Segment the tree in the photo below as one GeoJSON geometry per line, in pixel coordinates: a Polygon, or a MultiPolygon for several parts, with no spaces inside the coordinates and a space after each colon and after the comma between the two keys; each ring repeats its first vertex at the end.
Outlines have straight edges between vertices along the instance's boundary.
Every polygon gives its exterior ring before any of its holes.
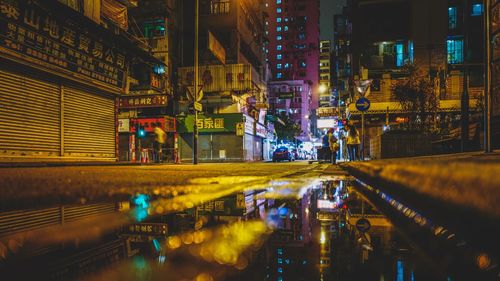
{"type": "Polygon", "coordinates": [[[396,98],[401,105],[403,110],[408,113],[408,129],[426,130],[429,131],[432,129],[435,119],[436,114],[439,108],[439,100],[436,93],[434,81],[429,76],[424,74],[415,64],[408,64],[403,67],[403,71],[407,72],[409,77],[396,81],[392,86],[392,90],[396,98]]]}
{"type": "Polygon", "coordinates": [[[275,125],[275,129],[278,141],[286,141],[293,142],[295,141],[295,137],[299,136],[302,132],[300,125],[300,124],[295,123],[293,119],[290,118],[287,114],[283,113],[278,116],[278,117],[283,123],[279,122],[279,120],[273,125],[275,125]]]}

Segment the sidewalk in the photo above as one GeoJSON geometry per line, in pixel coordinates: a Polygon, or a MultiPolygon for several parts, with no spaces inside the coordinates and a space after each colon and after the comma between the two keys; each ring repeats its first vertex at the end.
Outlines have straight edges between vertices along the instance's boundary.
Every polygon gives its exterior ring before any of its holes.
{"type": "Polygon", "coordinates": [[[360,181],[360,185],[381,196],[391,204],[397,205],[398,201],[419,211],[421,215],[432,218],[432,223],[437,227],[441,225],[469,236],[472,241],[480,241],[484,247],[489,248],[496,244],[500,233],[500,150],[493,153],[487,154],[477,152],[408,158],[377,160],[362,162],[350,162],[339,165],[360,181]]]}

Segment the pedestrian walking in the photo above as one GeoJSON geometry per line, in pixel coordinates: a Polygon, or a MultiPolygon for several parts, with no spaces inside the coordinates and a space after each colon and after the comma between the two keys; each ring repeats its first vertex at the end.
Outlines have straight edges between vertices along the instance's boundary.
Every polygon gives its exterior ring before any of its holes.
{"type": "Polygon", "coordinates": [[[157,124],[153,124],[155,137],[154,142],[154,146],[155,162],[160,164],[163,160],[163,144],[165,143],[166,139],[166,134],[157,124]]]}
{"type": "Polygon", "coordinates": [[[350,161],[354,161],[359,160],[359,151],[360,139],[359,132],[354,125],[350,125],[348,129],[347,143],[349,158],[350,161]]]}

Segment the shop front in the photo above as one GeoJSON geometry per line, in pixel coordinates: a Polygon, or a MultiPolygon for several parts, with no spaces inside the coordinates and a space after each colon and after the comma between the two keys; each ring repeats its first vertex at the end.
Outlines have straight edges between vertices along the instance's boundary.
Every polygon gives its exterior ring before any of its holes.
{"type": "Polygon", "coordinates": [[[71,19],[56,18],[36,1],[10,1],[0,0],[0,78],[0,160],[5,161],[67,160],[116,160],[116,122],[117,96],[124,91],[127,74],[128,61],[124,52],[113,43],[88,33],[71,19]]]}
{"type": "Polygon", "coordinates": [[[177,154],[175,147],[177,138],[176,129],[176,122],[175,118],[167,116],[162,117],[146,118],[138,118],[118,119],[119,143],[119,161],[141,162],[146,163],[157,161],[160,162],[176,162],[177,154]],[[155,127],[162,129],[166,134],[165,141],[162,146],[162,150],[161,159],[157,158],[158,155],[154,148],[154,142],[156,137],[155,132],[155,127]]]}
{"type": "MultiPolygon", "coordinates": [[[[254,119],[242,113],[229,113],[226,114],[198,115],[198,127],[199,131],[198,152],[198,158],[200,162],[251,161],[261,159],[262,146],[260,138],[254,136],[254,119]]],[[[179,150],[182,161],[187,162],[192,161],[192,144],[194,120],[194,115],[178,116],[177,128],[179,133],[179,150]]]]}

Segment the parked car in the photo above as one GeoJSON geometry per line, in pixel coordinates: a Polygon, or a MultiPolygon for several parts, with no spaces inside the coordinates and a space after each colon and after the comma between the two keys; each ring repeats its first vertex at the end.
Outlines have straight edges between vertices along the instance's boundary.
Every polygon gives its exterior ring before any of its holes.
{"type": "Polygon", "coordinates": [[[285,147],[278,147],[273,153],[273,158],[272,156],[273,162],[281,161],[285,161],[286,160],[290,162],[294,160],[294,158],[291,152],[285,147]]]}

